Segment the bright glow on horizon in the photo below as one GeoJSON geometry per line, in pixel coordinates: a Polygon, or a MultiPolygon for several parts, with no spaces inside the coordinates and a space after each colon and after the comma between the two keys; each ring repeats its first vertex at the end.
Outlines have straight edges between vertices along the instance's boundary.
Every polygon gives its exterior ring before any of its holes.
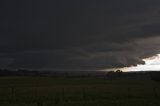
{"type": "Polygon", "coordinates": [[[145,63],[144,65],[140,65],[129,67],[121,68],[121,70],[125,72],[132,71],[160,71],[160,54],[159,54],[155,56],[148,58],[142,60],[146,62],[145,63]]]}

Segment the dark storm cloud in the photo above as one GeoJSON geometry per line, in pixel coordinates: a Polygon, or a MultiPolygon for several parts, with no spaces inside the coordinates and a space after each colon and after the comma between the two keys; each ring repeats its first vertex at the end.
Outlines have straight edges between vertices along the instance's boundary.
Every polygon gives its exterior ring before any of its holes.
{"type": "Polygon", "coordinates": [[[3,0],[1,4],[1,16],[0,20],[1,24],[0,28],[0,50],[3,55],[0,59],[4,60],[9,62],[5,66],[19,68],[17,67],[34,68],[46,68],[77,69],[101,69],[115,67],[119,67],[130,66],[140,64],[144,64],[141,58],[144,58],[155,55],[159,52],[159,37],[160,33],[159,29],[160,23],[160,7],[159,9],[160,1],[158,0],[89,0],[57,0],[59,1],[47,0],[44,1],[40,0],[31,0],[23,1],[3,0]]]}
{"type": "Polygon", "coordinates": [[[136,40],[132,42],[122,43],[109,43],[103,42],[78,48],[74,48],[57,50],[45,50],[27,51],[16,53],[15,52],[14,57],[18,59],[16,60],[15,60],[13,64],[9,65],[12,67],[22,67],[26,68],[28,67],[33,68],[37,67],[38,68],[47,68],[64,69],[103,69],[108,68],[119,67],[134,66],[138,64],[144,64],[143,58],[146,58],[154,55],[160,52],[159,46],[160,44],[159,39],[160,41],[160,37],[152,37],[150,38],[143,38],[136,40]]]}

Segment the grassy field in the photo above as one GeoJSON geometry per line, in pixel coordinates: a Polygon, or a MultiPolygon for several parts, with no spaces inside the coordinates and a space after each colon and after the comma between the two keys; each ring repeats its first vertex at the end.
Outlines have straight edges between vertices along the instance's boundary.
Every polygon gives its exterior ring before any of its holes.
{"type": "Polygon", "coordinates": [[[0,106],[160,106],[160,84],[151,80],[148,78],[143,77],[139,76],[140,77],[120,78],[110,80],[105,78],[68,78],[62,77],[63,78],[42,77],[0,77],[0,106]]]}

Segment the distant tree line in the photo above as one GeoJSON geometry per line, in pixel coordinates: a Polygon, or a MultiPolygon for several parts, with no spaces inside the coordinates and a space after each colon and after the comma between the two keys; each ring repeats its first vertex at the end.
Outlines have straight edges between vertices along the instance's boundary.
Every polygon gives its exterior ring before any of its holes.
{"type": "Polygon", "coordinates": [[[47,76],[52,77],[66,77],[70,78],[75,77],[102,77],[110,79],[121,77],[123,78],[127,77],[138,76],[143,76],[148,77],[152,80],[155,81],[160,82],[160,72],[156,71],[148,72],[124,72],[120,70],[114,71],[103,72],[101,71],[55,71],[57,70],[49,71],[46,70],[42,71],[37,71],[39,70],[34,71],[34,70],[23,69],[19,68],[21,69],[0,69],[0,76],[42,76],[49,77],[47,76]]]}
{"type": "Polygon", "coordinates": [[[37,76],[41,75],[41,73],[37,71],[29,71],[25,69],[15,69],[17,70],[9,69],[0,69],[0,76],[37,76]]]}

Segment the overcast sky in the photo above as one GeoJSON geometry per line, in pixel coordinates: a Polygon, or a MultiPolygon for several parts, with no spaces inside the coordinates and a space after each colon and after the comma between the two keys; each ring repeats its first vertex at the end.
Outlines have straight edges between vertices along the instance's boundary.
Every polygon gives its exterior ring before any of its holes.
{"type": "Polygon", "coordinates": [[[133,66],[140,64],[144,64],[143,58],[149,57],[160,53],[160,0],[1,0],[0,3],[1,12],[0,21],[0,67],[21,68],[43,68],[66,69],[103,69],[120,67],[133,66]]]}

